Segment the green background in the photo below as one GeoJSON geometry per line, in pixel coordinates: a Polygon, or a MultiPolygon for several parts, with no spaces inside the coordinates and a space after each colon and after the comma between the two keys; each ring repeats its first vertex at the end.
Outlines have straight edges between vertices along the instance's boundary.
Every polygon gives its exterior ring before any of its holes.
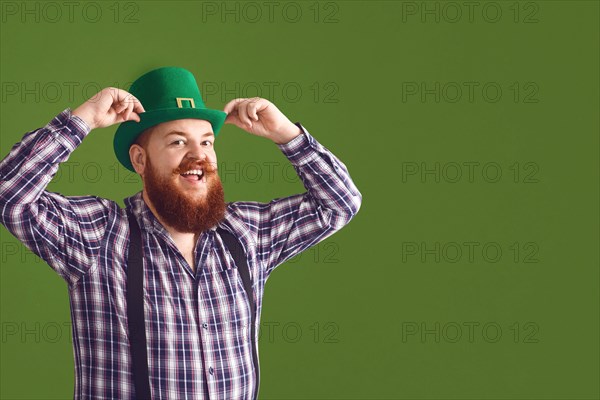
{"type": "MultiPolygon", "coordinates": [[[[3,2],[0,45],[2,95],[0,118],[2,158],[26,132],[43,126],[66,107],[75,108],[103,87],[116,86],[127,90],[132,80],[151,69],[172,64],[190,69],[205,88],[219,88],[204,96],[208,107],[221,109],[233,97],[267,97],[293,121],[300,121],[316,139],[344,162],[364,199],[359,215],[340,232],[280,267],[271,276],[266,287],[262,317],[260,399],[597,399],[599,395],[598,203],[599,6],[597,1],[478,2],[471,17],[463,3],[378,1],[294,2],[277,2],[271,20],[263,3],[175,1],[76,2],[71,21],[64,5],[59,16],[42,2],[3,2]],[[467,253],[469,242],[475,242],[472,259],[467,253]],[[19,14],[25,3],[34,14],[19,14]],[[225,6],[238,13],[219,15],[225,6]],[[424,7],[440,14],[421,14],[424,7]],[[475,166],[470,180],[468,165],[475,166]]],[[[74,379],[67,284],[1,227],[1,313],[2,327],[0,396],[4,399],[72,399],[74,379]]],[[[227,199],[264,201],[305,191],[300,182],[285,177],[287,161],[274,144],[226,124],[215,142],[219,163],[226,163],[231,173],[223,180],[227,199]],[[267,176],[265,162],[275,163],[273,178],[267,176]]],[[[115,126],[93,132],[69,158],[70,172],[62,167],[47,189],[67,195],[93,194],[119,201],[141,189],[141,183],[116,166],[111,146],[115,126]]]]}

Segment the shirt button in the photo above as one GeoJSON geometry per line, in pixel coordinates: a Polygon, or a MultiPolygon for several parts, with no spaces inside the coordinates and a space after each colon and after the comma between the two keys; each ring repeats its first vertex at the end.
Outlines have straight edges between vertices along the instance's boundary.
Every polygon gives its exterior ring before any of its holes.
{"type": "Polygon", "coordinates": [[[209,368],[209,372],[212,376],[214,372],[214,369],[211,367],[209,368]]]}
{"type": "Polygon", "coordinates": [[[208,327],[208,325],[205,321],[203,324],[202,322],[202,327],[205,329],[209,328],[208,327]]]}

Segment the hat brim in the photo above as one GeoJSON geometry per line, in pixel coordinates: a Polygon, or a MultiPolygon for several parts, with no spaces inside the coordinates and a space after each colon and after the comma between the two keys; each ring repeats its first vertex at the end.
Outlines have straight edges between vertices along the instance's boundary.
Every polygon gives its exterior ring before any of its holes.
{"type": "Polygon", "coordinates": [[[200,119],[210,121],[215,136],[215,138],[223,125],[227,115],[224,111],[208,109],[186,108],[172,108],[170,109],[161,109],[140,113],[140,122],[132,121],[128,121],[121,123],[115,133],[113,144],[116,157],[121,164],[130,171],[135,172],[130,160],[129,153],[129,148],[135,141],[140,134],[146,129],[164,122],[181,119],[200,119]]]}

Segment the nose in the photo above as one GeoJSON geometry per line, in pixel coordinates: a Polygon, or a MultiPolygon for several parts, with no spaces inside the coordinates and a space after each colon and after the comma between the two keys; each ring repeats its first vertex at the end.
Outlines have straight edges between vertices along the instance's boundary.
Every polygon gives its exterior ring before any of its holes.
{"type": "Polygon", "coordinates": [[[186,158],[190,159],[190,162],[202,163],[206,165],[209,164],[216,170],[216,155],[213,150],[211,146],[207,146],[203,145],[203,141],[195,142],[189,143],[185,157],[186,158]]]}
{"type": "Polygon", "coordinates": [[[208,155],[205,148],[202,147],[200,143],[195,143],[189,147],[189,151],[188,152],[187,157],[201,160],[208,159],[208,155]]]}
{"type": "Polygon", "coordinates": [[[185,156],[190,164],[195,163],[200,163],[209,162],[208,156],[204,153],[203,152],[198,154],[193,154],[189,153],[185,156]]]}

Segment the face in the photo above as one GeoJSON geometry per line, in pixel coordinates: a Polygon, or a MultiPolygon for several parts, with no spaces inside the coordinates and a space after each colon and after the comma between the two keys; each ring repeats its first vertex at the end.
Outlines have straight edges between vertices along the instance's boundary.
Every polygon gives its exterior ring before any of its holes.
{"type": "Polygon", "coordinates": [[[207,121],[194,119],[182,119],[159,124],[152,128],[139,142],[130,148],[130,156],[135,169],[142,177],[145,193],[153,210],[157,213],[162,221],[180,232],[199,233],[215,225],[224,217],[225,205],[222,185],[217,172],[217,161],[214,145],[215,139],[211,124],[207,121]]]}

